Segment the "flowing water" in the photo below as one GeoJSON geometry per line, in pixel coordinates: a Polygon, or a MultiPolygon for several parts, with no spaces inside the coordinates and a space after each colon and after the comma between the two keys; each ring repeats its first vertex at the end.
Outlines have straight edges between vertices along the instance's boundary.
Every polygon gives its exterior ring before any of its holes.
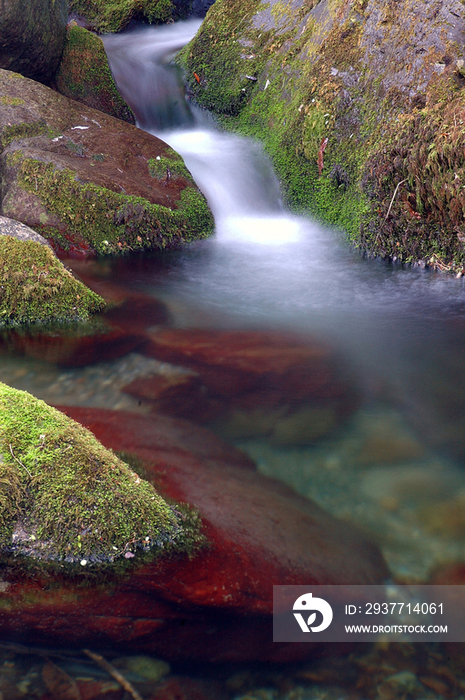
{"type": "MultiPolygon", "coordinates": [[[[161,27],[140,29],[103,39],[120,91],[136,113],[139,126],[159,136],[181,154],[215,214],[215,236],[178,251],[88,263],[93,273],[162,300],[170,311],[171,324],[179,328],[260,329],[305,332],[337,349],[363,397],[361,407],[343,427],[313,445],[276,446],[263,439],[237,440],[253,456],[262,472],[280,478],[333,513],[363,526],[381,547],[395,575],[426,581],[431,569],[444,561],[465,560],[465,474],[462,463],[465,452],[465,294],[464,281],[428,271],[364,259],[347,244],[342,233],[324,227],[309,218],[291,215],[283,205],[278,181],[259,144],[219,130],[210,116],[187,102],[173,56],[196,32],[199,20],[161,27]]],[[[19,357],[3,358],[0,379],[52,401],[122,408],[135,408],[118,390],[132,378],[154,370],[154,362],[135,354],[114,362],[68,370],[19,357]]]]}
{"type": "Polygon", "coordinates": [[[241,444],[256,460],[262,472],[280,477],[338,514],[364,525],[380,543],[395,574],[424,578],[438,562],[464,556],[462,515],[450,522],[442,513],[462,511],[465,483],[461,465],[465,387],[462,351],[464,336],[465,290],[463,281],[426,270],[364,259],[346,243],[342,234],[285,210],[271,166],[258,144],[217,129],[211,117],[180,98],[179,75],[172,61],[175,52],[196,32],[200,22],[188,22],[161,28],[148,28],[104,39],[107,53],[120,90],[139,118],[141,126],[164,139],[182,155],[215,215],[216,231],[214,237],[167,257],[161,270],[158,261],[118,263],[118,275],[127,269],[135,286],[166,301],[178,327],[255,328],[305,331],[332,344],[349,360],[366,395],[365,404],[345,430],[311,448],[278,448],[257,440],[241,444]],[[436,526],[425,514],[434,511],[436,526]],[[170,110],[175,112],[170,124],[165,117],[170,110]],[[371,448],[371,458],[360,455],[371,448]]]}

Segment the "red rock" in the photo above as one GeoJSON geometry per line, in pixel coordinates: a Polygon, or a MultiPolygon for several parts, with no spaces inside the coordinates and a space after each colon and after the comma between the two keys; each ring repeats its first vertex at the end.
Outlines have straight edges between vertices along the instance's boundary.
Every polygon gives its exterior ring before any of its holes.
{"type": "MultiPolygon", "coordinates": [[[[81,335],[72,335],[69,330],[57,328],[40,332],[35,331],[29,334],[14,331],[8,332],[3,343],[3,352],[13,352],[16,356],[23,355],[47,361],[65,367],[82,367],[93,363],[109,361],[117,359],[140,348],[144,340],[142,336],[134,333],[129,334],[119,328],[108,325],[98,329],[95,334],[81,335]]],[[[83,332],[82,327],[79,332],[83,332]]]]}
{"type": "MultiPolygon", "coordinates": [[[[65,408],[65,412],[90,428],[106,447],[133,452],[143,465],[145,474],[165,496],[198,508],[210,546],[191,558],[167,558],[139,565],[136,558],[130,575],[121,580],[79,587],[79,580],[42,573],[27,575],[24,571],[4,570],[2,591],[6,604],[0,608],[0,630],[4,638],[57,645],[62,643],[103,648],[113,647],[158,655],[163,658],[229,662],[242,660],[293,661],[324,651],[324,645],[272,643],[272,584],[349,583],[377,583],[389,576],[379,551],[346,523],[334,519],[316,505],[277,482],[246,468],[239,452],[212,437],[208,442],[195,426],[179,441],[186,422],[95,409],[65,408]]],[[[338,646],[330,645],[333,654],[338,646]]]]}
{"type": "Polygon", "coordinates": [[[320,342],[308,337],[277,332],[162,329],[148,334],[149,340],[144,349],[144,354],[191,369],[198,376],[169,387],[156,377],[148,377],[129,384],[124,390],[134,396],[152,402],[156,410],[174,415],[191,416],[198,422],[215,422],[219,428],[236,437],[248,437],[254,435],[268,435],[276,442],[294,444],[311,442],[332,429],[353,410],[358,398],[353,386],[341,371],[341,363],[333,351],[320,342]]]}

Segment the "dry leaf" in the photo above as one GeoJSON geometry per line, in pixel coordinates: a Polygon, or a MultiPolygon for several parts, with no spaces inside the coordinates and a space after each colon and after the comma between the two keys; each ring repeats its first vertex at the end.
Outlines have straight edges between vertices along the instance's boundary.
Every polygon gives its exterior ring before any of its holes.
{"type": "Polygon", "coordinates": [[[43,668],[42,675],[45,685],[55,700],[81,700],[81,696],[78,688],[75,682],[66,672],[50,661],[48,661],[43,668]]]}

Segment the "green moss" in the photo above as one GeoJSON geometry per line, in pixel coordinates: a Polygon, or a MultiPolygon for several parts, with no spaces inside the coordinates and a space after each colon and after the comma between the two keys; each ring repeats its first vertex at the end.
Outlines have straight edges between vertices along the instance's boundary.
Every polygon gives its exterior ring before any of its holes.
{"type": "Polygon", "coordinates": [[[166,156],[158,156],[153,159],[149,159],[148,164],[149,174],[156,179],[168,181],[175,177],[183,177],[191,180],[191,175],[184,163],[183,159],[171,148],[167,148],[165,152],[166,156]]]}
{"type": "Polygon", "coordinates": [[[142,479],[111,451],[103,447],[90,432],[58,411],[27,393],[0,384],[0,548],[3,553],[26,556],[39,560],[48,560],[81,565],[103,564],[151,550],[152,555],[170,551],[190,552],[200,543],[200,523],[197,514],[182,507],[180,511],[165,502],[148,482],[142,479]]]}
{"type": "Polygon", "coordinates": [[[0,104],[14,106],[18,106],[24,104],[24,100],[20,98],[15,98],[8,96],[5,95],[0,98],[0,104]]]}
{"type": "Polygon", "coordinates": [[[56,89],[62,94],[130,123],[135,123],[134,115],[132,111],[119,94],[107,61],[105,50],[101,39],[85,29],[76,25],[69,28],[61,63],[55,79],[56,89]]]}
{"type": "Polygon", "coordinates": [[[9,236],[0,236],[0,327],[39,323],[59,322],[88,319],[91,314],[102,309],[104,301],[72,276],[55,256],[49,248],[34,241],[21,241],[9,236]]]}
{"type": "Polygon", "coordinates": [[[175,16],[175,10],[170,0],[109,0],[70,0],[70,9],[86,17],[96,31],[104,33],[121,31],[132,19],[145,20],[151,23],[166,22],[175,16]]]}
{"type": "Polygon", "coordinates": [[[70,239],[84,241],[100,254],[105,254],[147,248],[169,248],[207,236],[213,231],[213,218],[203,195],[192,186],[182,190],[176,209],[172,210],[166,207],[151,203],[141,197],[124,195],[93,184],[86,184],[78,181],[74,173],[68,169],[58,170],[52,164],[30,159],[25,159],[21,162],[18,183],[26,190],[38,195],[51,213],[57,214],[67,227],[66,236],[57,231],[54,238],[66,251],[70,239]]]}
{"type": "Polygon", "coordinates": [[[6,125],[2,130],[1,144],[4,148],[6,147],[15,140],[42,135],[48,133],[48,128],[44,120],[39,120],[39,121],[28,123],[23,123],[12,125],[6,125]]]}
{"type": "MultiPolygon", "coordinates": [[[[283,0],[271,3],[237,0],[217,0],[193,41],[179,55],[178,60],[184,68],[191,93],[200,104],[217,113],[223,127],[262,140],[278,172],[288,204],[298,210],[306,210],[322,220],[344,229],[353,243],[368,252],[409,262],[421,260],[436,267],[458,271],[465,269],[465,237],[462,174],[464,170],[463,136],[460,121],[465,101],[464,82],[459,70],[454,72],[452,60],[445,65],[445,73],[432,78],[425,91],[411,98],[409,91],[396,88],[385,89],[384,77],[392,84],[392,74],[378,72],[372,64],[377,58],[366,59],[365,13],[370,4],[363,0],[350,4],[335,0],[327,4],[328,16],[313,14],[314,1],[300,3],[298,9],[283,0]],[[320,153],[321,144],[327,140],[326,149],[320,153]],[[248,81],[245,76],[257,77],[257,81],[248,81]]],[[[394,38],[401,51],[410,52],[412,27],[407,23],[400,27],[398,6],[388,6],[383,22],[398,27],[394,38]]],[[[423,59],[425,71],[439,60],[433,41],[423,59]]],[[[382,67],[384,71],[394,71],[396,66],[382,67]]],[[[456,49],[448,47],[451,56],[456,49]]]]}

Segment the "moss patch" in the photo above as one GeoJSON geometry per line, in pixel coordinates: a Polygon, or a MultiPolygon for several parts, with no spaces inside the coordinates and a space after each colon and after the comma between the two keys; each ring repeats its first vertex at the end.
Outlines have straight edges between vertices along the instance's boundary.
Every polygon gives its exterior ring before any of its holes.
{"type": "Polygon", "coordinates": [[[53,254],[49,248],[34,241],[20,241],[10,236],[0,236],[0,327],[39,323],[59,322],[88,319],[91,314],[102,309],[106,302],[73,277],[53,254]]]}
{"type": "Polygon", "coordinates": [[[0,549],[5,553],[21,554],[36,559],[62,562],[84,566],[112,562],[118,559],[131,559],[139,552],[190,551],[199,541],[200,520],[167,504],[149,483],[141,478],[111,451],[103,447],[90,432],[60,412],[27,393],[0,384],[0,549]]]}
{"type": "Polygon", "coordinates": [[[382,7],[374,0],[347,3],[342,0],[303,1],[297,5],[286,0],[216,0],[196,37],[177,57],[184,68],[191,93],[199,104],[217,113],[224,127],[262,140],[277,169],[288,203],[297,210],[307,210],[322,220],[344,229],[353,243],[367,252],[408,262],[423,261],[434,267],[461,272],[465,269],[464,208],[462,198],[463,143],[461,117],[465,100],[465,81],[457,58],[462,50],[443,33],[428,5],[408,0],[402,6],[391,3],[382,7]]]}
{"type": "Polygon", "coordinates": [[[62,94],[113,116],[135,124],[135,119],[131,109],[120,96],[109,67],[103,44],[100,38],[80,26],[72,26],[68,29],[66,43],[60,67],[55,79],[56,89],[62,94]]]}
{"type": "Polygon", "coordinates": [[[174,15],[174,7],[169,0],[70,0],[70,10],[82,15],[90,22],[95,30],[102,33],[109,33],[121,31],[132,19],[145,20],[151,23],[168,22],[174,15]]]}
{"type": "MultiPolygon", "coordinates": [[[[80,182],[72,171],[67,169],[59,170],[52,164],[33,159],[23,159],[20,166],[18,183],[27,191],[39,196],[49,212],[59,216],[66,226],[66,236],[57,230],[53,238],[66,251],[70,240],[77,241],[82,240],[100,254],[108,254],[147,248],[169,248],[209,235],[213,229],[213,218],[203,195],[193,187],[184,188],[181,192],[175,209],[152,203],[141,197],[122,194],[91,183],[80,182]]],[[[50,237],[50,231],[44,228],[44,235],[50,237]]]]}

